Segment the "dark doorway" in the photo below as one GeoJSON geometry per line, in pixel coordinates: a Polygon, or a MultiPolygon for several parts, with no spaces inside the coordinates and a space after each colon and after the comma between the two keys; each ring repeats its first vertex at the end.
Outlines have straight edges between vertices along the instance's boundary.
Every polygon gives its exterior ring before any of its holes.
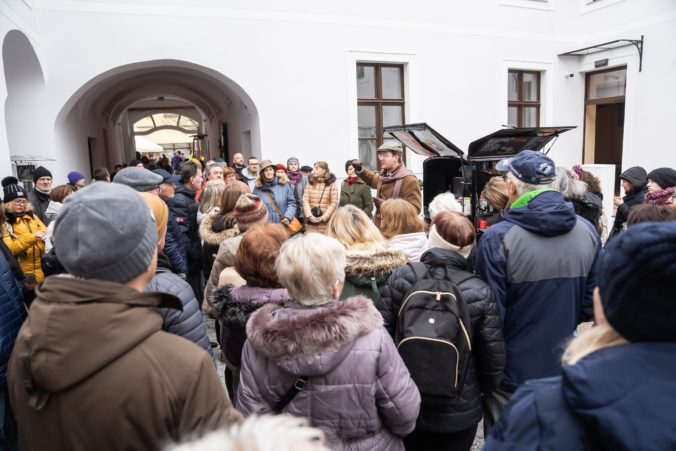
{"type": "Polygon", "coordinates": [[[595,149],[595,163],[602,164],[614,164],[616,173],[615,182],[615,195],[619,195],[620,191],[620,187],[619,176],[621,172],[623,141],[624,113],[625,103],[614,103],[616,104],[597,105],[595,134],[596,132],[595,149]]]}
{"type": "Polygon", "coordinates": [[[622,168],[622,157],[624,126],[625,98],[626,83],[626,67],[619,67],[586,74],[585,112],[584,164],[611,164],[615,165],[614,191],[616,196],[620,194],[620,183],[619,178],[622,168]]]}

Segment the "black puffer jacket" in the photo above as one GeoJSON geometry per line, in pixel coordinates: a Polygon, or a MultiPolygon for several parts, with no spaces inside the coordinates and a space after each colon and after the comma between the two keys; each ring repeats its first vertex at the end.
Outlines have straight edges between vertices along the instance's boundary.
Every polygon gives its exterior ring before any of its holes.
{"type": "MultiPolygon", "coordinates": [[[[423,396],[421,409],[416,428],[420,430],[444,433],[456,432],[471,427],[479,422],[482,416],[481,392],[490,392],[497,387],[500,382],[505,362],[505,352],[501,321],[499,317],[498,308],[492,291],[486,283],[476,276],[462,282],[459,286],[463,299],[467,303],[471,320],[472,340],[472,356],[470,360],[463,388],[459,398],[448,402],[431,401],[437,405],[432,410],[430,400],[423,396]]],[[[397,319],[397,314],[406,293],[416,281],[416,275],[408,264],[394,271],[386,284],[376,305],[384,319],[384,325],[391,335],[394,335],[397,319]]],[[[444,277],[446,267],[450,271],[468,271],[468,262],[457,253],[445,249],[433,248],[423,254],[421,260],[427,267],[433,277],[444,277]]]]}
{"type": "Polygon", "coordinates": [[[179,248],[185,253],[187,260],[189,273],[195,273],[199,271],[201,267],[201,245],[198,230],[197,215],[199,206],[195,199],[195,191],[190,190],[181,184],[177,184],[174,197],[168,201],[168,206],[173,217],[179,233],[176,237],[179,244],[179,248]]]}
{"type": "Polygon", "coordinates": [[[155,292],[171,294],[177,297],[181,300],[183,307],[182,311],[169,308],[162,308],[158,309],[163,318],[162,330],[188,339],[204,349],[211,355],[212,351],[203,319],[200,306],[189,284],[171,271],[171,265],[166,257],[160,253],[156,274],[145,288],[145,292],[155,292]]]}

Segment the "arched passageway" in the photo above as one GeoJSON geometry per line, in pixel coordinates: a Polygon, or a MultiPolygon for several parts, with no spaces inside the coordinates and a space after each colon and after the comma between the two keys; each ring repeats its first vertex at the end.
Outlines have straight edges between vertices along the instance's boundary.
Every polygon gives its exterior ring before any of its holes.
{"type": "Polygon", "coordinates": [[[207,135],[199,143],[205,158],[225,157],[228,161],[235,152],[260,155],[260,137],[258,112],[251,98],[238,84],[213,69],[183,61],[173,60],[156,60],[130,64],[112,69],[93,78],[73,94],[59,112],[55,124],[60,156],[70,159],[68,167],[85,171],[100,166],[108,167],[131,160],[135,151],[134,124],[146,117],[162,113],[182,116],[196,122],[196,134],[207,135]]]}
{"type": "Polygon", "coordinates": [[[15,158],[19,156],[25,157],[30,156],[40,157],[49,156],[50,152],[45,143],[45,133],[41,128],[45,126],[45,121],[43,101],[44,91],[44,78],[42,69],[34,48],[25,34],[17,30],[10,30],[4,38],[2,48],[2,57],[7,93],[4,109],[5,128],[7,132],[7,142],[10,155],[15,158]]]}

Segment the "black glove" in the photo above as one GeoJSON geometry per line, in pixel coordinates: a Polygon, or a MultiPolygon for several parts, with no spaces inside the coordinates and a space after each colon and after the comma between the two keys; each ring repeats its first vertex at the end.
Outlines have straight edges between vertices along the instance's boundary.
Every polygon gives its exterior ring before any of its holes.
{"type": "Polygon", "coordinates": [[[361,161],[355,159],[351,161],[351,164],[354,168],[356,173],[361,173],[362,171],[363,170],[361,161]]]}

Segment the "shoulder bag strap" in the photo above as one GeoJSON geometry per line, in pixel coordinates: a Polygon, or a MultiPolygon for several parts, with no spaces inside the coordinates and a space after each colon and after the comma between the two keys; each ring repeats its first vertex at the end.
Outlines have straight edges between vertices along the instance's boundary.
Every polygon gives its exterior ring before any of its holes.
{"type": "Polygon", "coordinates": [[[318,208],[321,204],[321,202],[323,198],[324,193],[326,189],[326,183],[323,184],[325,185],[320,196],[319,202],[318,202],[317,206],[318,208]]]}
{"type": "Polygon", "coordinates": [[[272,206],[275,211],[278,214],[280,221],[285,218],[284,217],[279,209],[276,204],[270,193],[271,192],[265,191],[265,193],[271,203],[272,206]]]}
{"type": "Polygon", "coordinates": [[[303,390],[306,384],[309,377],[307,376],[302,376],[297,379],[289,389],[286,393],[275,406],[273,410],[277,414],[281,413],[285,407],[289,404],[298,393],[303,390]]]}

